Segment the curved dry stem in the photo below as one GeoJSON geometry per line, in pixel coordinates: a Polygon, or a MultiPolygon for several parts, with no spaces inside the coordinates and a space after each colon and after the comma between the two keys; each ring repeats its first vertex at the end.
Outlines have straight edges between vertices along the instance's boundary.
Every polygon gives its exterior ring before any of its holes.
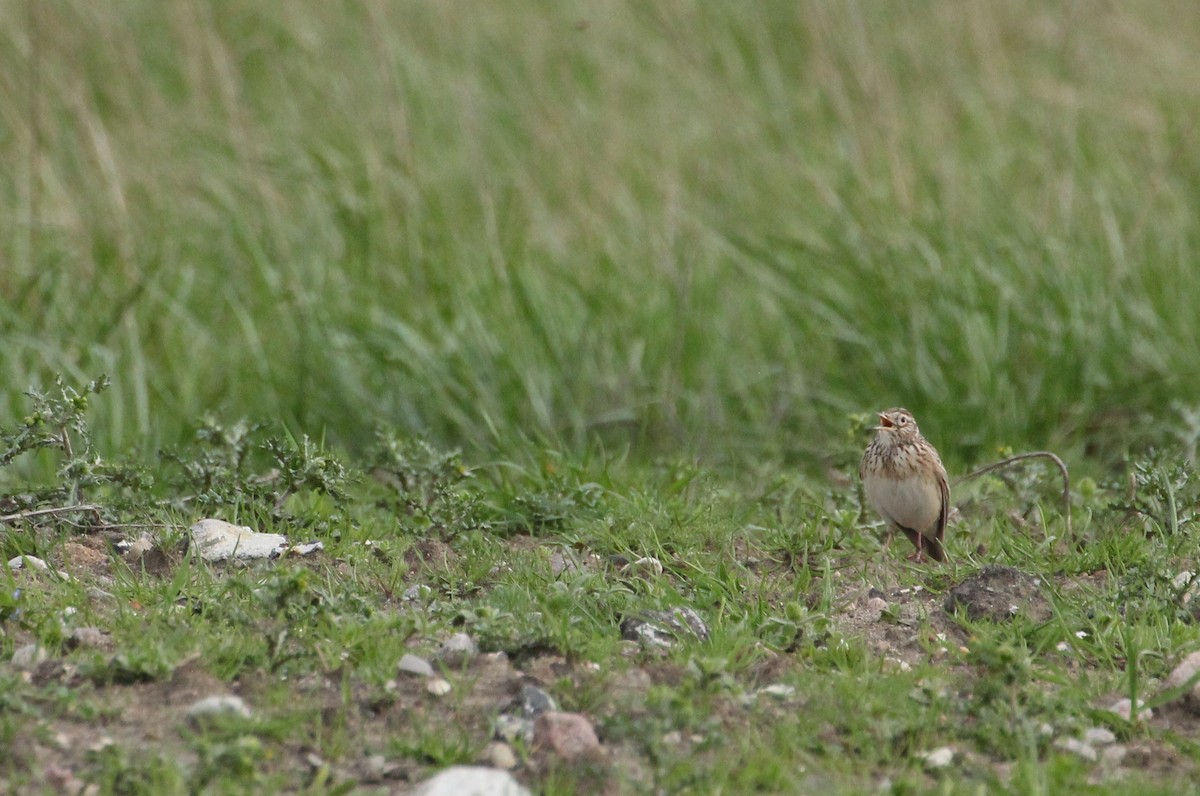
{"type": "Polygon", "coordinates": [[[1068,538],[1074,540],[1071,517],[1070,494],[1070,481],[1067,467],[1060,457],[1050,451],[1037,451],[1019,454],[985,466],[960,477],[954,480],[954,484],[959,484],[1018,462],[1034,458],[1047,458],[1053,461],[1061,473],[1063,481],[1063,507],[1068,538]]]}

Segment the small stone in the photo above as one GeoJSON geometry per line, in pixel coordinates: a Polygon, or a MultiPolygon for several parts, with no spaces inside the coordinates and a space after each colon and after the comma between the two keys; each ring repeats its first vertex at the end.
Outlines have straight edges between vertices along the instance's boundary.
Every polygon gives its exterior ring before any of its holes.
{"type": "Polygon", "coordinates": [[[1117,739],[1115,734],[1111,730],[1101,727],[1093,727],[1086,730],[1083,734],[1082,739],[1084,742],[1094,746],[1102,746],[1115,743],[1117,739]]]}
{"type": "Polygon", "coordinates": [[[664,570],[662,563],[656,557],[642,557],[623,565],[620,569],[621,574],[646,579],[662,575],[664,570]]]}
{"type": "Polygon", "coordinates": [[[444,679],[435,677],[428,680],[426,684],[426,691],[436,697],[440,697],[450,693],[452,689],[451,683],[444,679]]]}
{"type": "Polygon", "coordinates": [[[534,724],[534,743],[536,747],[564,760],[574,760],[582,758],[599,756],[603,752],[599,740],[591,723],[585,716],[576,713],[549,711],[539,715],[534,724]]]}
{"type": "Polygon", "coordinates": [[[111,593],[97,587],[93,586],[87,588],[86,593],[89,599],[94,602],[110,602],[115,601],[116,597],[111,593]]]}
{"type": "Polygon", "coordinates": [[[444,642],[435,655],[435,659],[452,668],[456,668],[462,665],[478,654],[478,649],[474,640],[467,633],[455,633],[444,642]]]}
{"type": "Polygon", "coordinates": [[[878,620],[889,605],[886,600],[878,597],[872,597],[867,600],[865,605],[867,612],[878,620]]]}
{"type": "Polygon", "coordinates": [[[709,639],[708,627],[698,613],[690,607],[677,607],[670,610],[652,610],[637,616],[627,617],[621,624],[622,637],[627,640],[636,641],[645,649],[665,650],[673,647],[678,640],[689,635],[701,641],[709,639]]]}
{"type": "Polygon", "coordinates": [[[12,655],[11,664],[15,669],[23,671],[32,671],[49,657],[46,649],[36,644],[27,644],[15,650],[12,655]]]}
{"type": "MultiPolygon", "coordinates": [[[[1133,707],[1130,698],[1123,698],[1113,703],[1108,709],[1111,712],[1116,714],[1127,721],[1133,720],[1133,707]]],[[[1139,721],[1149,721],[1153,716],[1153,710],[1149,708],[1144,708],[1144,701],[1139,699],[1137,705],[1138,707],[1136,719],[1139,721]]]]}
{"type": "Polygon", "coordinates": [[[1183,703],[1192,713],[1200,713],[1200,679],[1193,679],[1200,677],[1200,650],[1189,654],[1175,667],[1162,685],[1162,690],[1169,691],[1183,688],[1191,681],[1193,685],[1182,695],[1183,703]]]}
{"type": "Polygon", "coordinates": [[[49,570],[49,566],[43,559],[33,556],[21,555],[8,560],[8,567],[12,570],[18,570],[27,567],[34,570],[45,571],[49,570]]]}
{"type": "Polygon", "coordinates": [[[1093,762],[1098,759],[1098,755],[1094,747],[1076,738],[1067,737],[1057,739],[1054,743],[1055,747],[1068,752],[1075,754],[1084,759],[1093,762]]]}
{"type": "Polygon", "coordinates": [[[156,540],[148,534],[143,533],[138,539],[131,543],[127,543],[124,550],[124,556],[129,559],[134,560],[139,560],[156,548],[156,540]]]}
{"type": "Polygon", "coordinates": [[[1120,765],[1123,761],[1128,751],[1124,745],[1114,744],[1103,748],[1100,754],[1101,762],[1105,765],[1112,767],[1120,765]]]}
{"type": "Polygon", "coordinates": [[[110,735],[102,735],[98,738],[86,748],[86,751],[93,753],[99,753],[115,745],[115,741],[110,735]]]}
{"type": "Polygon", "coordinates": [[[555,550],[550,557],[550,566],[552,575],[556,577],[566,574],[576,573],[579,569],[579,566],[575,559],[565,554],[560,550],[555,550]]]}
{"type": "Polygon", "coordinates": [[[282,551],[282,555],[302,557],[311,555],[324,550],[324,544],[320,541],[313,541],[311,542],[291,545],[282,551]]]}
{"type": "Polygon", "coordinates": [[[794,696],[796,689],[792,686],[780,683],[777,683],[766,686],[758,691],[759,694],[770,696],[780,700],[785,700],[794,696]]]}
{"type": "Polygon", "coordinates": [[[512,747],[503,742],[493,741],[486,746],[483,753],[483,760],[496,769],[511,770],[519,764],[512,747]]]}
{"type": "Polygon", "coordinates": [[[372,754],[365,758],[362,765],[364,780],[368,782],[376,783],[392,777],[400,770],[399,764],[389,761],[383,754],[372,754]]]}
{"type": "Polygon", "coordinates": [[[950,747],[944,746],[926,753],[922,755],[926,768],[933,770],[942,769],[950,766],[953,761],[955,754],[954,750],[950,747]]]}
{"type": "Polygon", "coordinates": [[[1193,599],[1195,589],[1192,587],[1200,586],[1200,581],[1198,581],[1194,571],[1186,570],[1178,573],[1172,580],[1173,588],[1181,595],[1180,599],[1181,603],[1185,605],[1193,599]]]}
{"type": "Polygon", "coordinates": [[[557,711],[558,707],[554,699],[544,690],[536,686],[528,684],[522,687],[519,697],[521,713],[528,718],[535,718],[542,713],[550,711],[557,711]]]}
{"type": "Polygon", "coordinates": [[[522,742],[526,744],[531,743],[533,736],[533,720],[508,713],[502,713],[494,719],[494,738],[510,743],[522,742]]]}
{"type": "Polygon", "coordinates": [[[65,640],[65,646],[69,649],[76,649],[80,648],[106,650],[113,648],[113,641],[109,634],[95,627],[81,627],[73,630],[65,640]]]}
{"type": "Polygon", "coordinates": [[[233,695],[213,695],[194,702],[186,711],[185,715],[192,723],[203,723],[214,719],[220,716],[234,716],[242,718],[250,718],[252,714],[250,709],[240,697],[233,695]]]}
{"type": "Polygon", "coordinates": [[[482,766],[453,766],[443,770],[422,784],[413,792],[414,796],[530,796],[530,792],[515,779],[509,772],[482,766]]]}
{"type": "Polygon", "coordinates": [[[433,668],[429,662],[418,656],[410,654],[404,654],[400,660],[397,666],[399,672],[423,677],[432,677],[435,673],[433,668]]]}
{"type": "Polygon", "coordinates": [[[432,594],[432,590],[428,585],[418,583],[407,587],[402,594],[401,599],[408,602],[426,599],[432,594]]]}

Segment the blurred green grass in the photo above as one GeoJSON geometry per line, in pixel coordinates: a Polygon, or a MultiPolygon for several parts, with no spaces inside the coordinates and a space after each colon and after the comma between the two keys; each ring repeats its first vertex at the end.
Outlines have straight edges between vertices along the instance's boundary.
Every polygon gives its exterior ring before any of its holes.
{"type": "Polygon", "coordinates": [[[953,464],[987,457],[996,445],[1053,446],[1104,456],[1170,420],[1173,402],[1196,400],[1199,212],[1200,6],[1188,2],[923,4],[550,2],[468,3],[59,2],[6,1],[0,14],[0,154],[12,167],[0,173],[0,382],[9,419],[24,411],[23,389],[60,371],[80,380],[107,371],[115,384],[92,423],[106,446],[174,443],[200,413],[271,418],[357,450],[380,422],[467,448],[502,449],[524,439],[572,448],[597,442],[649,456],[683,450],[719,459],[772,453],[812,462],[846,429],[845,414],[907,404],[953,464]]]}

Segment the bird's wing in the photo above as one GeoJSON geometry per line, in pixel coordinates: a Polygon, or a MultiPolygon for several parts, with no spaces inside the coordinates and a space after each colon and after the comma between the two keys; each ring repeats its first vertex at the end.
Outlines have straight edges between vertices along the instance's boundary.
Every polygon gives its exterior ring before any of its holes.
{"type": "Polygon", "coordinates": [[[944,472],[939,475],[938,482],[938,486],[940,497],[940,511],[937,519],[935,531],[936,538],[939,542],[943,541],[945,529],[947,523],[950,506],[948,481],[944,472]]]}

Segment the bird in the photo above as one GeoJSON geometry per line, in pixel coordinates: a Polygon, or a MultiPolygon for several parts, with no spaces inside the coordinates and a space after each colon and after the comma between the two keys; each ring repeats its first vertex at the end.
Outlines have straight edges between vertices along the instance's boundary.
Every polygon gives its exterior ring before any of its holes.
{"type": "Polygon", "coordinates": [[[885,521],[892,532],[899,528],[917,548],[913,558],[920,562],[926,555],[938,562],[947,561],[943,540],[950,505],[947,475],[936,448],[923,437],[911,412],[903,408],[892,408],[878,413],[880,424],[875,427],[876,435],[866,449],[860,464],[859,473],[868,502],[885,521]]]}

